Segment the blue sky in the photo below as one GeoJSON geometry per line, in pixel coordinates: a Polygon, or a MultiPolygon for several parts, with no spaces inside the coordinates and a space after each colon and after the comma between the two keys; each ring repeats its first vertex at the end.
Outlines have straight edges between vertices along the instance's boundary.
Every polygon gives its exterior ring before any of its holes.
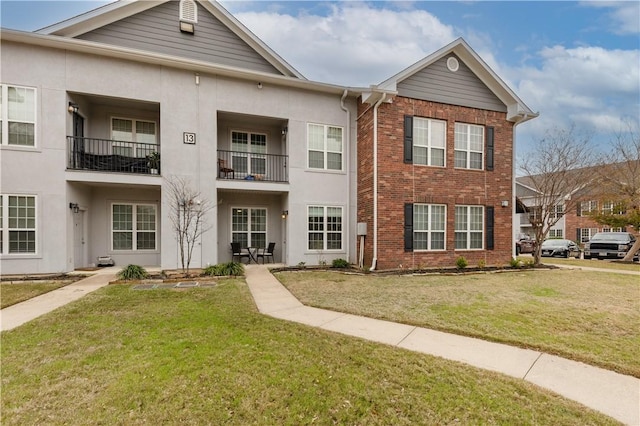
{"type": "MultiPolygon", "coordinates": [[[[609,142],[630,123],[637,127],[640,115],[640,2],[591,1],[581,2],[557,1],[465,1],[461,2],[373,1],[301,1],[222,1],[223,6],[288,62],[311,80],[360,87],[379,83],[459,37],[463,37],[485,61],[520,97],[532,110],[540,112],[540,117],[518,128],[517,154],[521,156],[532,150],[548,129],[572,127],[591,135],[599,149],[605,150],[609,142]]],[[[30,31],[49,25],[108,3],[96,1],[13,1],[1,0],[1,27],[30,31]]]]}

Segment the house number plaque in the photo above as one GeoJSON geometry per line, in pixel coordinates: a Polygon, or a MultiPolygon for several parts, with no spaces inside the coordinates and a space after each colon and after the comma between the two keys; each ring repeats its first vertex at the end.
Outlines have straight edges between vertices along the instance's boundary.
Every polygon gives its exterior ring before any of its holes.
{"type": "Polygon", "coordinates": [[[195,144],[196,142],[196,134],[194,133],[187,132],[183,132],[183,143],[186,144],[195,144]]]}

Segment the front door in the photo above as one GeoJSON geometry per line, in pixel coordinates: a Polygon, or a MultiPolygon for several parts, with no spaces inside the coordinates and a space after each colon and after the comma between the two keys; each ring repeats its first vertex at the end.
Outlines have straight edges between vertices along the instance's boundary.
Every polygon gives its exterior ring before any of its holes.
{"type": "Polygon", "coordinates": [[[74,225],[74,268],[81,268],[87,266],[87,249],[85,234],[85,228],[84,224],[85,220],[85,212],[81,210],[77,213],[72,213],[74,225]]]}

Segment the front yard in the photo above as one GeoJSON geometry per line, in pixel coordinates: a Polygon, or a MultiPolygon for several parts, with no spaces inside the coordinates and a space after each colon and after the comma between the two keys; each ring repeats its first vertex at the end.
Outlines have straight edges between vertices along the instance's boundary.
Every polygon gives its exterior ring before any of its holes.
{"type": "Polygon", "coordinates": [[[458,276],[441,275],[401,276],[357,275],[334,272],[276,272],[277,278],[306,305],[435,329],[544,351],[623,373],[640,377],[640,280],[637,276],[618,274],[611,272],[590,272],[574,270],[525,270],[516,272],[462,275],[458,276]]]}
{"type": "MultiPolygon", "coordinates": [[[[114,285],[98,290],[73,303],[1,335],[2,381],[2,425],[45,424],[212,424],[248,425],[349,424],[521,424],[614,425],[616,421],[527,383],[452,362],[259,315],[244,282],[239,279],[221,280],[216,287],[166,290],[133,290],[131,285],[114,285]]],[[[339,280],[344,290],[352,286],[351,277],[326,272],[324,278],[315,274],[286,274],[290,285],[296,275],[303,283],[315,276],[325,288],[339,280]]],[[[531,290],[552,298],[545,283],[531,290]]],[[[368,289],[381,290],[386,286],[374,280],[368,289]]],[[[413,279],[396,277],[398,288],[413,279]]]]}

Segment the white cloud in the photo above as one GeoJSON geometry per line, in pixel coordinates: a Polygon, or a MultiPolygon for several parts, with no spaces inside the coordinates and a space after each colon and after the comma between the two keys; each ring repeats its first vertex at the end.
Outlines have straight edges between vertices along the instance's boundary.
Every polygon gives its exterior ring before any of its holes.
{"type": "Polygon", "coordinates": [[[640,2],[634,1],[587,1],[580,3],[585,6],[610,9],[611,11],[606,15],[610,18],[609,30],[616,34],[636,34],[640,33],[640,2]]]}

